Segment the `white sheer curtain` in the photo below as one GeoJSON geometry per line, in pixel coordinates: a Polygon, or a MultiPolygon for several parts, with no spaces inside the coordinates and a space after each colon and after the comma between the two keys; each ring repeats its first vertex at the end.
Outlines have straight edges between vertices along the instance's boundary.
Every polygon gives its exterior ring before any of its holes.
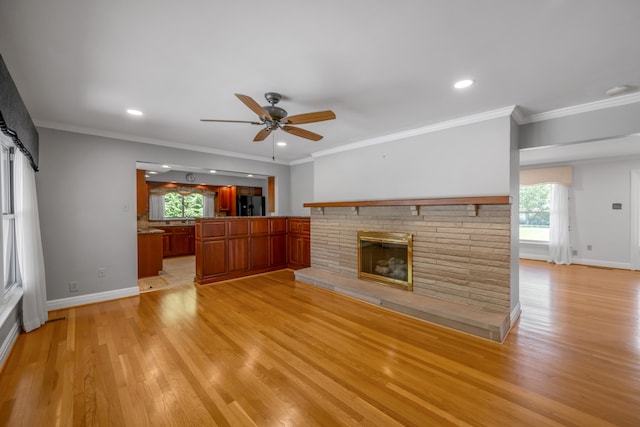
{"type": "Polygon", "coordinates": [[[150,194],[149,218],[151,220],[160,220],[164,219],[164,194],[150,194]]]}
{"type": "Polygon", "coordinates": [[[569,221],[569,192],[567,186],[560,184],[552,184],[551,187],[550,219],[549,242],[549,256],[548,261],[558,264],[571,264],[571,251],[569,221]]]}
{"type": "Polygon", "coordinates": [[[14,164],[15,168],[15,203],[16,249],[23,290],[22,316],[24,329],[27,333],[38,328],[47,321],[48,315],[46,304],[46,289],[44,261],[40,228],[35,179],[35,173],[26,157],[21,152],[16,151],[14,164]]]}
{"type": "Polygon", "coordinates": [[[203,216],[206,217],[214,217],[215,215],[214,200],[214,196],[206,195],[204,197],[203,216]]]}

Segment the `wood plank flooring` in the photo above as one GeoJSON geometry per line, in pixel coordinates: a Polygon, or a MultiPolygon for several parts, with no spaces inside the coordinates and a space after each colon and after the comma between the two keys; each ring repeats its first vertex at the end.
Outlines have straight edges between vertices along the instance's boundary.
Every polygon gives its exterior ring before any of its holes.
{"type": "Polygon", "coordinates": [[[351,425],[386,426],[479,426],[640,426],[640,272],[554,265],[523,260],[520,281],[523,315],[502,345],[431,324],[295,281],[289,270],[200,287],[179,287],[110,302],[50,312],[50,319],[65,317],[19,338],[0,375],[0,425],[13,426],[328,426],[351,425]]]}

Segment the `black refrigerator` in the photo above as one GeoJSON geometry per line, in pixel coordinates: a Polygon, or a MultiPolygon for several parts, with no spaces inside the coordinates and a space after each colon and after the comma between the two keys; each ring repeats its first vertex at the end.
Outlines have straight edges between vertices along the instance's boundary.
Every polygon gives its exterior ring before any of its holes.
{"type": "Polygon", "coordinates": [[[265,216],[265,196],[251,196],[239,195],[237,197],[236,212],[238,216],[265,216]]]}

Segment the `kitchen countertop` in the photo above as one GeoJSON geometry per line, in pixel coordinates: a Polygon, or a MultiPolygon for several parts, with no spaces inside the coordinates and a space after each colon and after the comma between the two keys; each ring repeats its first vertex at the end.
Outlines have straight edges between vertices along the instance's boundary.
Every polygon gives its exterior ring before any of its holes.
{"type": "Polygon", "coordinates": [[[155,228],[149,227],[147,228],[138,228],[137,230],[137,234],[160,234],[164,233],[164,230],[162,230],[155,228]]]}

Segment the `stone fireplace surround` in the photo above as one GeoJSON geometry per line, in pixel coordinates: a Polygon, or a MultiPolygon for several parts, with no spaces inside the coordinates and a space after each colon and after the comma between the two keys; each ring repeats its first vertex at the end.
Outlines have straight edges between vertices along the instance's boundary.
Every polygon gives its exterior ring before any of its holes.
{"type": "Polygon", "coordinates": [[[297,280],[338,292],[412,316],[495,341],[502,342],[510,328],[510,248],[511,206],[509,196],[486,197],[307,203],[303,206],[311,208],[311,268],[296,271],[297,280]],[[409,233],[413,234],[413,293],[357,279],[357,232],[361,230],[409,233]]]}

